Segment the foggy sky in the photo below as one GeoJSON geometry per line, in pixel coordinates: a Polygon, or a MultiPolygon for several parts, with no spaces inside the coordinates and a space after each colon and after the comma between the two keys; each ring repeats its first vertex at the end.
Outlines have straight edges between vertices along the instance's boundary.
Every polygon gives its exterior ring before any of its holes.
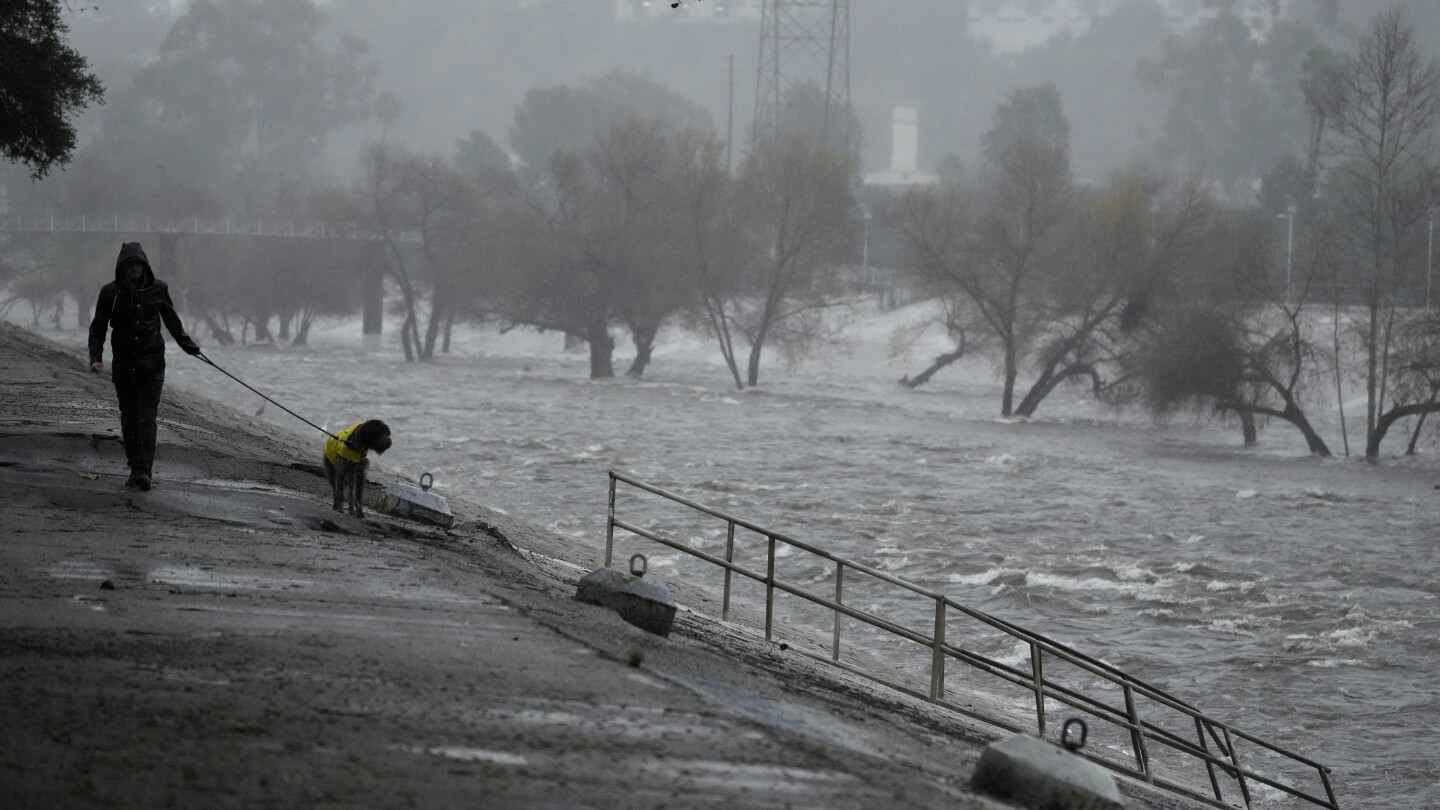
{"type": "MultiPolygon", "coordinates": [[[[377,88],[399,96],[404,108],[389,137],[415,149],[451,155],[455,142],[477,128],[506,145],[515,106],[530,87],[578,83],[614,69],[648,74],[707,108],[723,136],[727,120],[728,58],[734,55],[734,122],[737,152],[742,151],[755,104],[759,19],[725,23],[691,22],[681,13],[617,21],[612,0],[331,0],[324,3],[333,33],[348,32],[365,39],[379,68],[377,88]]],[[[851,96],[864,131],[864,170],[884,169],[890,155],[890,115],[895,104],[912,102],[920,111],[920,168],[931,169],[950,152],[972,165],[994,109],[1012,89],[1053,80],[1060,89],[1071,128],[1074,166],[1081,180],[1098,180],[1153,144],[1162,123],[1164,99],[1140,86],[1134,66],[1139,57],[1159,54],[1166,32],[1152,28],[1127,29],[1128,50],[1100,46],[1072,36],[1020,54],[991,55],[987,45],[966,36],[970,15],[1035,4],[1016,0],[851,0],[851,96]]],[[[70,7],[71,40],[113,92],[152,57],[185,0],[102,1],[70,7]]],[[[380,124],[371,121],[344,128],[330,138],[326,168],[337,174],[353,174],[360,145],[380,137],[380,124]]],[[[1423,44],[1440,40],[1440,2],[1412,2],[1407,4],[1423,44]]],[[[1137,24],[1147,15],[1125,6],[1154,0],[1042,0],[1082,8],[1120,7],[1111,25],[1137,24]]],[[[1339,7],[1344,25],[1358,27],[1392,0],[1343,0],[1339,7]]],[[[1294,19],[1314,22],[1327,0],[1282,0],[1281,7],[1294,19]]],[[[99,121],[93,109],[80,122],[81,143],[99,121]]],[[[1169,0],[1188,7],[1200,0],[1169,0]]],[[[1343,30],[1332,35],[1343,46],[1343,30]]]]}

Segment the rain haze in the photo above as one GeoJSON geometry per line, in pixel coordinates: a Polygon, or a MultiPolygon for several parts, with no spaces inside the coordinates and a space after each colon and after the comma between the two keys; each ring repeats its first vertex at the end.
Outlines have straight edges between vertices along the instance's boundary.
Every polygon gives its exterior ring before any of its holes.
{"type": "MultiPolygon", "coordinates": [[[[1435,667],[1440,664],[1440,287],[1432,286],[1440,159],[1440,2],[1363,0],[660,0],[98,0],[66,6],[67,39],[104,86],[104,101],[76,112],[74,152],[48,170],[0,162],[0,316],[68,346],[84,347],[97,289],[113,277],[118,242],[141,240],[191,333],[218,365],[327,430],[383,417],[396,443],[377,465],[594,547],[605,546],[608,472],[614,469],[1037,631],[1126,671],[1282,748],[1326,765],[1340,808],[1440,805],[1435,667]]],[[[318,432],[172,348],[168,383],[228,403],[315,441],[318,432]]],[[[684,554],[630,535],[621,550],[648,554],[653,575],[719,588],[718,574],[684,554]]],[[[719,556],[726,528],[685,514],[640,511],[646,524],[719,556]]],[[[928,656],[877,630],[854,641],[925,676],[928,656]]],[[[973,651],[1020,671],[1031,666],[1026,645],[980,636],[973,651]]],[[[878,593],[867,607],[924,627],[929,606],[878,593]]],[[[831,569],[797,557],[786,572],[821,593],[834,588],[831,569]]],[[[794,633],[827,636],[829,615],[797,610],[782,620],[794,633]]],[[[1252,807],[1324,806],[1256,784],[1252,807]]],[[[956,677],[1020,715],[1031,696],[956,677]]]]}

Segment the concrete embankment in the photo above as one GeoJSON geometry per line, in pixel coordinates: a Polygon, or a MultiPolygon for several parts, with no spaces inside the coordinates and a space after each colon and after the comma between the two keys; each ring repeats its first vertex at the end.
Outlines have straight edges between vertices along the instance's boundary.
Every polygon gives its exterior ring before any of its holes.
{"type": "MultiPolygon", "coordinates": [[[[682,610],[670,639],[648,635],[605,610],[572,601],[575,577],[598,564],[597,552],[456,497],[450,502],[460,521],[447,531],[371,514],[363,521],[331,512],[318,466],[320,442],[266,425],[217,404],[170,390],[162,406],[154,490],[144,493],[124,488],[124,460],[110,380],[86,371],[83,357],[0,324],[0,807],[633,807],[986,808],[1003,806],[970,793],[968,778],[983,745],[1002,735],[909,698],[886,692],[725,624],[682,610]]],[[[1132,807],[1190,806],[1126,782],[1132,807]]]]}

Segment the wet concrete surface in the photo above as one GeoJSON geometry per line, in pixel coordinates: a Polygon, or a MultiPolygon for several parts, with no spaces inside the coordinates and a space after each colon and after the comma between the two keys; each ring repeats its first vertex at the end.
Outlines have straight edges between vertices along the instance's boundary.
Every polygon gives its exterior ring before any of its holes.
{"type": "MultiPolygon", "coordinates": [[[[206,807],[781,808],[985,808],[1002,806],[970,793],[966,784],[981,747],[1002,735],[683,609],[669,640],[649,635],[605,611],[570,599],[577,574],[595,566],[597,551],[452,497],[459,523],[449,531],[372,514],[360,520],[332,512],[316,466],[320,445],[207,402],[168,391],[163,406],[154,491],[127,490],[109,380],[86,372],[83,359],[0,324],[0,807],[206,807]]],[[[1135,807],[1189,806],[1127,783],[1135,807]]]]}

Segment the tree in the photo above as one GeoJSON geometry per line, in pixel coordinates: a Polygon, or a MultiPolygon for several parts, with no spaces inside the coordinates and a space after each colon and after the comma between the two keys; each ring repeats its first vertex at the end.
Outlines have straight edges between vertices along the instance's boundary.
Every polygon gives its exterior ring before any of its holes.
{"type": "Polygon", "coordinates": [[[453,161],[455,168],[461,173],[479,185],[486,185],[493,182],[496,174],[507,174],[510,170],[510,157],[497,143],[481,130],[473,130],[468,137],[457,141],[453,161]]]}
{"type": "Polygon", "coordinates": [[[1003,167],[1006,161],[1012,159],[1017,150],[1028,148],[1044,149],[1053,152],[1066,152],[1068,161],[1070,127],[1063,113],[1061,96],[1055,84],[1048,83],[1015,89],[994,112],[992,124],[983,137],[984,156],[992,167],[1003,167]]]}
{"type": "Polygon", "coordinates": [[[503,259],[499,263],[496,289],[488,306],[512,325],[523,325],[579,337],[589,344],[591,379],[612,378],[614,340],[609,330],[614,310],[615,268],[597,246],[598,191],[581,155],[557,151],[543,173],[528,172],[520,192],[503,210],[503,220],[497,231],[503,241],[503,259]]]}
{"type": "Polygon", "coordinates": [[[753,261],[753,250],[744,237],[734,183],[724,164],[725,144],[716,135],[687,130],[678,135],[672,152],[673,210],[677,218],[674,233],[678,242],[679,265],[684,269],[693,292],[689,314],[692,321],[715,337],[737,390],[744,390],[735,342],[738,332],[738,309],[741,297],[744,268],[753,261]]]}
{"type": "Polygon", "coordinates": [[[1052,85],[1014,91],[996,111],[988,134],[982,196],[974,209],[956,188],[910,194],[902,205],[899,228],[919,272],[931,282],[958,291],[973,302],[988,331],[992,333],[1002,353],[1002,416],[1011,416],[1022,359],[1045,325],[1041,302],[1046,275],[1052,273],[1061,259],[1062,233],[1070,216],[1074,197],[1065,135],[1069,128],[1054,125],[1064,117],[1058,112],[1059,98],[1052,85]]]}
{"type": "Polygon", "coordinates": [[[89,71],[86,60],[66,43],[67,27],[62,19],[59,0],[8,0],[0,10],[0,152],[9,161],[29,166],[33,180],[43,178],[53,166],[67,164],[76,145],[76,133],[70,119],[91,103],[103,103],[104,87],[89,71]]]}
{"type": "Polygon", "coordinates": [[[1291,133],[1299,131],[1303,113],[1302,97],[1296,87],[1306,51],[1320,43],[1314,32],[1304,24],[1276,20],[1265,42],[1254,41],[1248,24],[1227,4],[1221,12],[1189,33],[1167,39],[1161,58],[1143,60],[1138,68],[1143,82],[1170,97],[1164,123],[1164,137],[1158,140],[1161,156],[1172,162],[1199,169],[1220,180],[1232,198],[1244,198],[1246,185],[1291,150],[1291,133]]]}
{"type": "Polygon", "coordinates": [[[1167,194],[1164,184],[1134,172],[1118,174],[1108,187],[1081,200],[1064,235],[1064,251],[1070,260],[1059,263],[1043,280],[1037,308],[1046,327],[1029,358],[1038,372],[1014,414],[1029,417],[1059,385],[1078,378],[1089,379],[1097,395],[1117,381],[1106,377],[1123,367],[1123,355],[1131,348],[1127,336],[1146,315],[1151,304],[1173,288],[1175,275],[1198,253],[1199,237],[1208,225],[1212,207],[1198,180],[1193,178],[1167,194]]]}
{"type": "Polygon", "coordinates": [[[811,81],[792,85],[786,89],[781,99],[778,126],[774,120],[775,110],[763,110],[755,125],[755,134],[783,139],[795,135],[805,135],[835,151],[860,153],[864,145],[863,131],[852,105],[828,110],[824,91],[819,83],[811,81]]]}
{"type": "Polygon", "coordinates": [[[1349,249],[1365,310],[1360,325],[1366,389],[1366,459],[1377,460],[1380,444],[1395,413],[1420,414],[1437,406],[1396,401],[1386,410],[1387,398],[1402,392],[1394,387],[1396,341],[1409,319],[1400,308],[1407,288],[1423,268],[1424,227],[1437,197],[1436,170],[1432,162],[1435,128],[1440,119],[1440,65],[1423,55],[1401,8],[1379,13],[1335,77],[1334,114],[1328,128],[1329,192],[1335,195],[1348,227],[1349,249]]]}
{"type": "Polygon", "coordinates": [[[1150,409],[1161,414],[1190,405],[1240,417],[1247,447],[1257,443],[1256,417],[1270,417],[1289,423],[1299,430],[1313,455],[1329,456],[1332,452],[1306,415],[1305,403],[1315,395],[1327,370],[1320,350],[1307,336],[1306,302],[1325,273],[1324,264],[1332,254],[1324,240],[1326,229],[1316,230],[1315,243],[1304,247],[1302,267],[1293,295],[1288,296],[1269,280],[1273,241],[1267,222],[1249,213],[1229,212],[1216,217],[1201,239],[1196,261],[1178,280],[1172,292],[1155,302],[1156,317],[1149,318],[1135,336],[1140,349],[1131,357],[1132,384],[1150,409]]]}
{"type": "Polygon", "coordinates": [[[366,226],[384,242],[388,256],[387,268],[401,290],[405,318],[400,329],[406,360],[432,360],[441,329],[452,321],[462,303],[459,293],[469,267],[466,262],[478,222],[480,201],[477,188],[439,156],[423,156],[383,144],[372,144],[363,155],[366,226]],[[431,290],[429,316],[422,339],[420,307],[425,283],[431,290]]]}
{"type": "Polygon", "coordinates": [[[762,353],[771,339],[796,350],[823,336],[820,313],[841,303],[827,271],[853,254],[857,231],[850,181],[857,161],[852,153],[836,153],[805,135],[793,135],[779,140],[760,143],[747,157],[740,171],[738,198],[748,239],[761,251],[743,287],[746,305],[735,321],[751,344],[745,382],[752,387],[758,384],[762,353]]]}
{"type": "Polygon", "coordinates": [[[578,87],[561,86],[532,88],[517,107],[509,135],[511,149],[528,169],[542,173],[556,152],[582,153],[589,148],[597,136],[636,117],[662,121],[669,132],[690,128],[706,131],[714,130],[709,114],[703,108],[648,76],[617,71],[587,81],[578,87]]]}
{"type": "Polygon", "coordinates": [[[369,116],[374,66],[365,60],[366,44],[346,35],[333,52],[321,43],[324,15],[312,0],[196,0],[174,24],[161,46],[157,59],[137,74],[131,85],[108,106],[97,141],[86,151],[133,178],[126,186],[129,200],[103,199],[112,206],[144,198],[150,214],[187,213],[184,201],[198,191],[211,197],[221,209],[249,216],[299,213],[327,138],[334,128],[369,116]],[[174,190],[190,190],[175,199],[174,190]]]}

